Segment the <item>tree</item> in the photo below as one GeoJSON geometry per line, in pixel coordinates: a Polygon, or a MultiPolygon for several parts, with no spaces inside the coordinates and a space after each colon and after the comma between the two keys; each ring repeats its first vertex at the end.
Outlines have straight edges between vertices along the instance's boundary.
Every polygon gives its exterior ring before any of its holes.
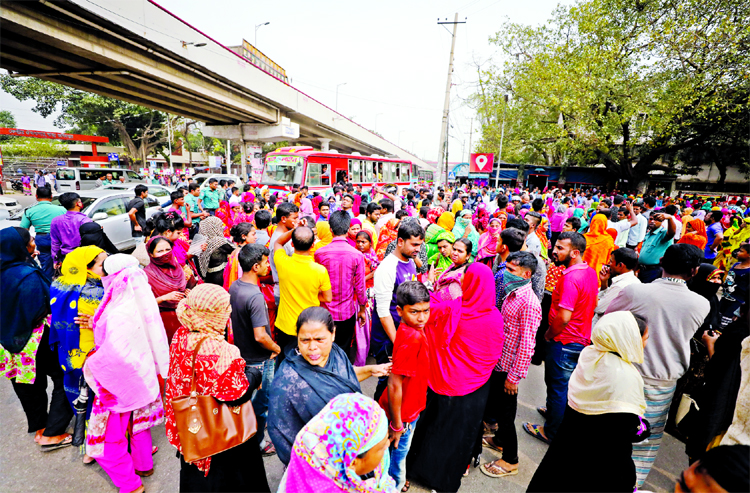
{"type": "Polygon", "coordinates": [[[750,55],[750,2],[739,0],[589,0],[570,6],[558,6],[548,24],[537,28],[507,22],[491,40],[506,55],[504,66],[480,70],[480,91],[473,97],[484,126],[480,148],[496,149],[499,141],[499,120],[503,110],[502,95],[511,94],[506,113],[504,156],[528,159],[532,163],[583,165],[603,164],[615,176],[635,184],[645,179],[651,170],[677,171],[681,166],[674,159],[680,151],[705,144],[727,124],[748,113],[750,96],[750,55]]]}
{"type": "Polygon", "coordinates": [[[67,147],[55,140],[47,139],[23,138],[13,138],[13,140],[4,142],[2,146],[2,152],[5,157],[36,157],[51,158],[66,157],[69,153],[67,147]]]}
{"type": "Polygon", "coordinates": [[[56,83],[33,78],[15,78],[4,74],[0,79],[0,87],[20,101],[31,100],[36,101],[36,106],[31,110],[45,117],[53,113],[61,104],[61,114],[54,122],[55,126],[77,133],[98,135],[108,137],[111,143],[125,146],[132,158],[145,164],[147,156],[153,152],[158,152],[168,141],[165,125],[167,118],[166,114],[137,105],[67,87],[56,83]]]}
{"type": "MultiPolygon", "coordinates": [[[[6,110],[2,110],[0,113],[0,127],[11,128],[16,128],[16,121],[14,116],[11,111],[6,110]]],[[[0,142],[8,141],[14,138],[12,136],[4,135],[0,135],[0,142]]]]}

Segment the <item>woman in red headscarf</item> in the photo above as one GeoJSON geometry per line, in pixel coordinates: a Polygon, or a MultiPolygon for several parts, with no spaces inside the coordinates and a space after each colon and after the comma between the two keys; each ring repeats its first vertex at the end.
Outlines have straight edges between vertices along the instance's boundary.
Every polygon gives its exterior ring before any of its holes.
{"type": "Polygon", "coordinates": [[[180,300],[182,300],[189,291],[187,287],[187,281],[183,269],[178,263],[173,252],[173,242],[162,236],[156,236],[151,238],[146,247],[150,260],[150,264],[143,269],[147,275],[149,283],[156,299],[169,343],[176,330],[180,327],[175,310],[180,300]]]}
{"type": "Polygon", "coordinates": [[[484,411],[489,392],[489,378],[502,352],[504,338],[502,317],[495,305],[495,283],[491,269],[483,264],[475,263],[468,267],[462,282],[463,297],[445,301],[432,294],[430,319],[425,330],[429,344],[430,371],[426,410],[421,413],[409,454],[409,476],[429,488],[439,491],[458,491],[461,479],[473,457],[478,462],[482,442],[478,439],[484,411]]]}

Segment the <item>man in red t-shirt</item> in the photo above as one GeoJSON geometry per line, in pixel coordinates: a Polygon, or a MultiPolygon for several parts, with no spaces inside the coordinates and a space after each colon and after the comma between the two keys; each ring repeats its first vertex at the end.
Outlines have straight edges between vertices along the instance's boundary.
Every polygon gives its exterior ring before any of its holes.
{"type": "Polygon", "coordinates": [[[549,314],[549,327],[545,334],[547,344],[545,362],[545,381],[547,385],[547,407],[537,409],[546,419],[544,426],[524,422],[523,428],[529,434],[547,443],[553,439],[562,421],[567,402],[568,381],[577,364],[580,353],[590,343],[591,323],[597,303],[599,282],[597,273],[582,258],[586,248],[586,238],[578,232],[562,232],[558,238],[552,254],[552,259],[556,265],[564,265],[565,269],[559,279],[552,294],[552,303],[549,314]]]}
{"type": "Polygon", "coordinates": [[[424,328],[429,318],[430,308],[430,295],[423,283],[412,281],[408,281],[399,285],[396,293],[397,311],[401,319],[394,342],[391,373],[388,382],[387,392],[382,393],[379,403],[389,417],[389,437],[392,441],[390,448],[391,459],[389,473],[396,482],[398,491],[408,484],[406,480],[405,463],[413,435],[413,430],[421,411],[425,409],[430,365],[428,346],[428,341],[424,333],[424,328]]]}

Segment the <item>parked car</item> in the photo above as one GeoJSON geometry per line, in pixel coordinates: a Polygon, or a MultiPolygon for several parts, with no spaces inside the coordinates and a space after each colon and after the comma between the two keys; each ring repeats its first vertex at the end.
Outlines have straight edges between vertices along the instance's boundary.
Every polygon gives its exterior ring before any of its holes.
{"type": "MultiPolygon", "coordinates": [[[[99,189],[101,190],[86,190],[78,192],[84,205],[82,212],[94,221],[100,224],[111,241],[121,251],[136,247],[136,240],[132,237],[131,228],[131,221],[128,215],[127,205],[134,197],[134,191],[118,191],[99,189]]],[[[147,205],[146,214],[148,219],[161,209],[159,202],[156,198],[149,196],[146,200],[147,205]]],[[[52,203],[59,205],[59,194],[54,194],[52,203]]]]}
{"type": "MultiPolygon", "coordinates": [[[[149,197],[153,197],[158,200],[160,206],[165,207],[171,204],[170,194],[174,191],[174,189],[160,185],[146,184],[149,191],[149,197]]],[[[118,183],[117,184],[105,186],[100,190],[125,190],[134,191],[135,187],[141,183],[128,183],[124,184],[118,183]]]]}
{"type": "Polygon", "coordinates": [[[22,205],[19,203],[17,198],[13,196],[0,195],[0,211],[6,211],[8,218],[20,218],[24,209],[22,205]]]}
{"type": "Polygon", "coordinates": [[[112,174],[115,180],[119,180],[120,176],[124,176],[126,183],[145,183],[146,181],[143,177],[134,171],[116,168],[95,168],[68,167],[64,168],[58,168],[56,172],[56,178],[58,187],[58,191],[63,192],[95,189],[97,180],[101,177],[105,178],[108,173],[112,174]]]}
{"type": "Polygon", "coordinates": [[[239,176],[231,174],[221,174],[203,173],[193,175],[193,179],[203,188],[208,187],[208,183],[210,178],[215,178],[220,181],[221,180],[233,180],[236,186],[242,191],[243,183],[239,176]]]}

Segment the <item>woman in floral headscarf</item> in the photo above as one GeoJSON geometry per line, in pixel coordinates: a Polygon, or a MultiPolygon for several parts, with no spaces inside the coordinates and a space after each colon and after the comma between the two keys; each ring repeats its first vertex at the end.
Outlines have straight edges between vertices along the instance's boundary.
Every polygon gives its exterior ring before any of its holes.
{"type": "Polygon", "coordinates": [[[479,239],[479,235],[475,228],[471,225],[471,211],[467,210],[462,210],[460,213],[452,232],[456,239],[465,237],[472,242],[472,250],[470,253],[472,258],[476,258],[478,251],[479,239]]]}
{"type": "Polygon", "coordinates": [[[397,238],[399,224],[400,220],[392,217],[381,229],[378,235],[378,243],[375,250],[379,260],[383,261],[389,244],[397,238]]]}
{"type": "MultiPolygon", "coordinates": [[[[197,354],[195,368],[195,379],[197,394],[209,395],[221,402],[228,402],[236,406],[249,400],[252,393],[247,391],[250,385],[245,373],[245,363],[238,348],[225,340],[225,334],[231,311],[230,296],[221,286],[202,284],[194,289],[177,306],[177,315],[183,326],[175,333],[170,349],[169,360],[169,372],[166,385],[166,431],[169,442],[181,453],[181,446],[176,424],[174,410],[170,403],[176,398],[190,393],[191,387],[192,358],[197,346],[201,344],[197,354]]],[[[212,456],[188,464],[180,454],[180,491],[270,491],[258,443],[254,437],[242,444],[212,456]]]]}
{"type": "Polygon", "coordinates": [[[390,463],[387,416],[380,406],[373,400],[361,394],[347,393],[335,397],[312,419],[301,429],[294,442],[290,462],[279,487],[279,493],[354,492],[396,492],[396,484],[388,473],[390,463]]]}
{"type": "Polygon", "coordinates": [[[431,224],[435,224],[442,214],[446,212],[442,207],[435,207],[437,208],[430,209],[427,215],[427,219],[431,224]]]}
{"type": "Polygon", "coordinates": [[[220,219],[216,217],[209,217],[201,221],[199,228],[199,233],[206,238],[207,248],[200,253],[198,260],[199,273],[205,282],[222,286],[223,284],[223,274],[228,260],[228,256],[233,252],[234,246],[224,237],[224,225],[220,219]]]}

